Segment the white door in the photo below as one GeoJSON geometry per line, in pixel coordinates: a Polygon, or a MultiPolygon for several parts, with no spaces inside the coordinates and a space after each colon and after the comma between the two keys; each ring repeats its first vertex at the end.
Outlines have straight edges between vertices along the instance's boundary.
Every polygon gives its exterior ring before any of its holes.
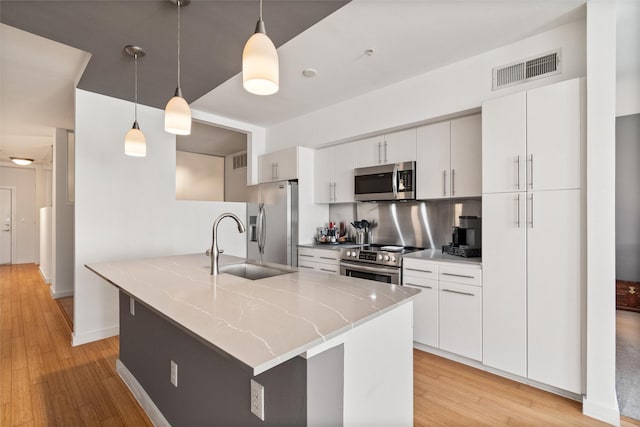
{"type": "Polygon", "coordinates": [[[483,364],[524,377],[527,375],[527,298],[526,239],[526,193],[497,193],[483,195],[482,211],[483,307],[483,364]]]}
{"type": "Polygon", "coordinates": [[[12,189],[2,188],[0,191],[0,264],[11,264],[12,260],[12,189]]]}
{"type": "Polygon", "coordinates": [[[438,284],[436,280],[422,279],[417,277],[403,276],[403,285],[407,287],[411,287],[422,290],[414,300],[414,341],[437,348],[438,346],[438,284]]]}
{"type": "Polygon", "coordinates": [[[581,350],[581,308],[583,303],[582,288],[582,247],[581,243],[582,223],[580,190],[529,192],[528,225],[528,364],[528,378],[578,394],[582,393],[581,380],[582,365],[581,350]]]}
{"type": "Polygon", "coordinates": [[[527,108],[525,91],[487,101],[482,104],[482,193],[488,193],[522,191],[526,190],[526,142],[527,124],[526,120],[527,108]]]}
{"type": "Polygon", "coordinates": [[[451,197],[480,197],[482,193],[482,147],[481,116],[478,114],[457,119],[451,121],[451,146],[450,150],[451,156],[451,171],[450,175],[451,183],[451,197]]]}
{"type": "Polygon", "coordinates": [[[431,199],[446,198],[450,196],[449,176],[450,168],[450,122],[446,121],[420,127],[417,131],[417,167],[416,190],[418,199],[431,199]]]}
{"type": "Polygon", "coordinates": [[[439,330],[439,345],[440,349],[470,358],[482,362],[482,287],[439,281],[439,320],[438,324],[439,330]]]}
{"type": "Polygon", "coordinates": [[[527,91],[527,129],[528,173],[529,188],[535,191],[541,190],[564,189],[580,188],[581,180],[582,141],[581,110],[581,83],[579,78],[527,91]]]}

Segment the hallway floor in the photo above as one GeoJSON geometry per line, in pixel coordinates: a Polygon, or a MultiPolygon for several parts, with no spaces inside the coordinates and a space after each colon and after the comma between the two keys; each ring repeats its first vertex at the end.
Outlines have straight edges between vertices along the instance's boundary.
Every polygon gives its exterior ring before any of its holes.
{"type": "Polygon", "coordinates": [[[622,310],[617,310],[616,315],[616,387],[621,415],[640,420],[640,313],[622,310]]]}

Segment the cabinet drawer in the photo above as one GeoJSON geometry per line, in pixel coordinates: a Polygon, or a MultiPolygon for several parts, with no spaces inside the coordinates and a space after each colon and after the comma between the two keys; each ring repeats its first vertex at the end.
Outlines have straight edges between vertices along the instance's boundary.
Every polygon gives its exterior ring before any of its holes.
{"type": "Polygon", "coordinates": [[[315,254],[315,250],[311,248],[301,247],[298,248],[298,253],[299,257],[310,259],[314,258],[315,254]]]}
{"type": "Polygon", "coordinates": [[[309,259],[310,258],[305,258],[301,256],[299,256],[298,261],[298,267],[302,269],[316,269],[316,263],[309,259]]]}
{"type": "Polygon", "coordinates": [[[440,281],[456,283],[477,286],[482,286],[482,270],[478,268],[471,268],[440,264],[438,277],[440,281]]]}
{"type": "Polygon", "coordinates": [[[482,361],[482,288],[475,286],[441,282],[439,292],[439,347],[444,350],[476,360],[482,361]]]}
{"type": "Polygon", "coordinates": [[[406,275],[416,277],[421,277],[427,279],[432,279],[437,280],[439,267],[437,263],[421,261],[422,260],[408,259],[403,259],[403,274],[406,275]]]}
{"type": "Polygon", "coordinates": [[[315,255],[316,261],[326,263],[339,263],[340,255],[340,250],[319,250],[315,249],[315,255]]]}
{"type": "Polygon", "coordinates": [[[339,274],[340,272],[340,268],[338,264],[334,264],[316,263],[316,269],[319,271],[330,273],[339,274]]]}
{"type": "Polygon", "coordinates": [[[437,290],[438,288],[438,283],[437,279],[428,279],[420,276],[404,275],[402,281],[404,285],[412,287],[417,287],[421,288],[437,290]]]}

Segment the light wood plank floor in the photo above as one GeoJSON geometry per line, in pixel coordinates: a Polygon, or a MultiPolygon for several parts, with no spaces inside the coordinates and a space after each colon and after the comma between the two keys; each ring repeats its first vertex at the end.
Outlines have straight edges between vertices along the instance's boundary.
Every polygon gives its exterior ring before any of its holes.
{"type": "MultiPolygon", "coordinates": [[[[118,355],[118,340],[113,338],[76,347],[70,347],[70,329],[34,265],[0,266],[0,426],[150,426],[148,419],[115,372],[115,361],[118,355]]],[[[582,415],[578,403],[444,359],[416,350],[414,354],[415,371],[414,392],[416,426],[476,426],[480,425],[559,426],[598,426],[603,424],[582,415]]],[[[622,420],[623,427],[640,426],[630,420],[622,420]]]]}

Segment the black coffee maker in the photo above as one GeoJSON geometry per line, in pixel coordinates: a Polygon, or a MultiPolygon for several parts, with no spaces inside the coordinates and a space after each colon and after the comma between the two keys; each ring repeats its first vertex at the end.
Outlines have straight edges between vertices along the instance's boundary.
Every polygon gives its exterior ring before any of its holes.
{"type": "Polygon", "coordinates": [[[474,216],[459,216],[459,226],[454,226],[452,234],[452,244],[443,247],[443,252],[453,255],[465,257],[477,257],[481,256],[481,218],[474,216]]]}

